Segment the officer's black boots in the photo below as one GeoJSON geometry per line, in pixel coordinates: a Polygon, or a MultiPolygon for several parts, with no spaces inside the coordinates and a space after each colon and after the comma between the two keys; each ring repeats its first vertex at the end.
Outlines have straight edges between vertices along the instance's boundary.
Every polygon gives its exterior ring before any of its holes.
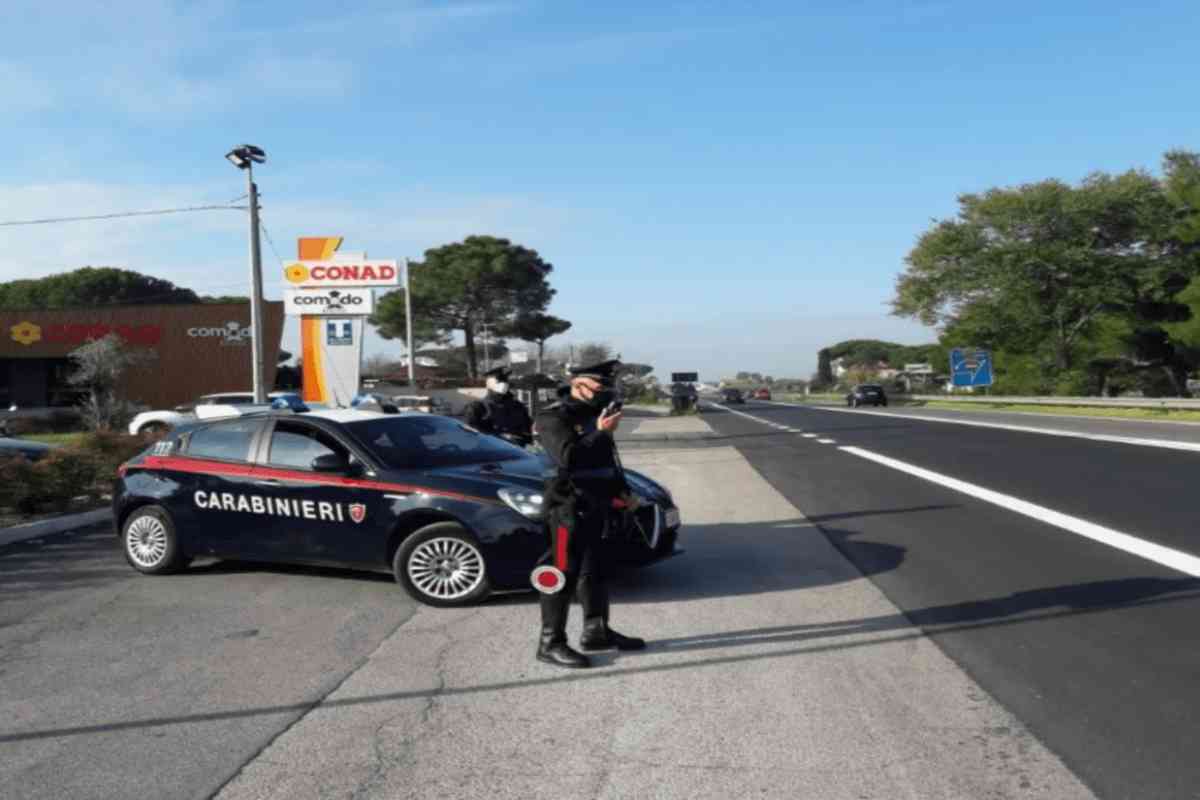
{"type": "Polygon", "coordinates": [[[622,651],[643,650],[646,646],[646,641],[640,638],[625,636],[612,630],[603,618],[590,618],[585,620],[584,627],[580,642],[581,648],[585,650],[599,650],[615,648],[622,651]]]}
{"type": "Polygon", "coordinates": [[[540,599],[542,622],[541,634],[536,656],[539,661],[568,668],[585,668],[590,666],[590,660],[584,655],[570,648],[567,642],[565,632],[570,600],[570,593],[561,593],[552,595],[542,595],[540,599]]]}
{"type": "Polygon", "coordinates": [[[592,666],[589,658],[571,648],[564,639],[557,641],[552,640],[557,632],[543,630],[536,657],[540,661],[554,665],[570,668],[586,668],[592,666]]]}

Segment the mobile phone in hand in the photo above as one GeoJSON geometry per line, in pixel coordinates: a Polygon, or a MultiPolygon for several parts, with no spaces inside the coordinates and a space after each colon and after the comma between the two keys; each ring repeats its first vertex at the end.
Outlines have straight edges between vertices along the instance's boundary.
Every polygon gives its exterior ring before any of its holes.
{"type": "Polygon", "coordinates": [[[623,402],[618,400],[610,403],[605,409],[603,413],[604,417],[611,417],[621,412],[623,406],[623,402]]]}

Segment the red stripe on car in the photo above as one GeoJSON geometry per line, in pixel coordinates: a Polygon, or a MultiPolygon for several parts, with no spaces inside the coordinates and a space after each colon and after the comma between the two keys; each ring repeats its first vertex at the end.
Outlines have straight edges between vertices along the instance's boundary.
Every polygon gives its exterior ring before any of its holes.
{"type": "Polygon", "coordinates": [[[500,506],[505,505],[498,500],[418,486],[398,484],[293,470],[210,461],[179,456],[147,456],[144,462],[144,468],[167,470],[196,474],[263,477],[309,483],[405,493],[419,493],[500,506]]]}

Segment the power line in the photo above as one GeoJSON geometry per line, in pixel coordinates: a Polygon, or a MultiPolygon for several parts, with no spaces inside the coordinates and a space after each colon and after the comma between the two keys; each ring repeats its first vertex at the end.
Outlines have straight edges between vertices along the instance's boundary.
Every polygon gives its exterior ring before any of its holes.
{"type": "Polygon", "coordinates": [[[26,220],[0,221],[0,227],[20,226],[65,223],[70,222],[104,220],[134,217],[151,216],[217,210],[245,210],[246,206],[226,205],[204,205],[200,206],[113,213],[97,215],[49,218],[26,220]]]}
{"type": "Polygon", "coordinates": [[[268,243],[271,250],[280,264],[281,267],[285,264],[277,249],[260,215],[259,226],[268,243]]]}

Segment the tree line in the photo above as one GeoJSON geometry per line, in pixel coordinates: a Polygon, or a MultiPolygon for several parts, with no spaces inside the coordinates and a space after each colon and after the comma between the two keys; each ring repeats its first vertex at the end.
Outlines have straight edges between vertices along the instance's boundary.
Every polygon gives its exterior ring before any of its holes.
{"type": "MultiPolygon", "coordinates": [[[[1200,153],[1175,149],[1164,156],[1160,176],[1135,168],[1119,174],[1096,172],[1074,185],[1055,179],[961,195],[955,218],[934,221],[907,256],[892,299],[893,314],[938,326],[940,337],[928,360],[942,360],[950,347],[982,347],[993,350],[997,391],[1014,394],[1102,395],[1134,391],[1153,396],[1189,396],[1187,381],[1200,367],[1200,153]]],[[[822,378],[829,377],[827,361],[837,356],[830,349],[818,365],[822,378]]]]}

